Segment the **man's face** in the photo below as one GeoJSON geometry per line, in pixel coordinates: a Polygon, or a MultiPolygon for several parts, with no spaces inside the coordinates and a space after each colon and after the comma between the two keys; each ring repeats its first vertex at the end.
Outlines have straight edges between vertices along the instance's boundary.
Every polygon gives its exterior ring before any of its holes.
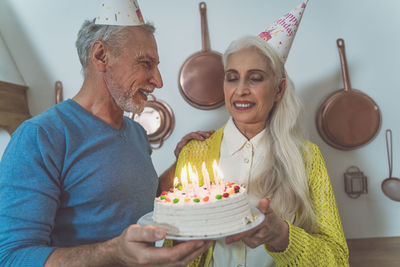
{"type": "Polygon", "coordinates": [[[164,85],[158,68],[159,60],[156,43],[153,34],[139,27],[131,27],[126,37],[128,40],[117,56],[111,55],[105,71],[104,80],[111,95],[118,107],[127,112],[139,113],[143,111],[147,99],[147,95],[153,92],[155,88],[160,88],[164,85]]]}

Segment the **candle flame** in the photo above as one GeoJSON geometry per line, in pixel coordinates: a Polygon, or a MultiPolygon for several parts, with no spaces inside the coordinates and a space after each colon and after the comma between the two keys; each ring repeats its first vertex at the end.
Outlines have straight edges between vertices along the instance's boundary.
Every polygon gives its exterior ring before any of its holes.
{"type": "Polygon", "coordinates": [[[176,177],[174,178],[173,187],[176,188],[177,188],[179,183],[178,178],[176,177]]]}

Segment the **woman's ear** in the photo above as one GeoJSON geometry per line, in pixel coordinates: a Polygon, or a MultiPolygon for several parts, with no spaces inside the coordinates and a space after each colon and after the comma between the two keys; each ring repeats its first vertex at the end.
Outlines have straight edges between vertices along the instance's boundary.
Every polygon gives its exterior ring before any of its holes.
{"type": "Polygon", "coordinates": [[[91,48],[91,61],[98,72],[105,72],[107,63],[108,61],[108,52],[107,48],[103,42],[101,41],[95,41],[91,48]]]}
{"type": "Polygon", "coordinates": [[[286,89],[286,78],[282,78],[278,86],[278,89],[275,95],[275,101],[280,101],[282,98],[286,89]]]}

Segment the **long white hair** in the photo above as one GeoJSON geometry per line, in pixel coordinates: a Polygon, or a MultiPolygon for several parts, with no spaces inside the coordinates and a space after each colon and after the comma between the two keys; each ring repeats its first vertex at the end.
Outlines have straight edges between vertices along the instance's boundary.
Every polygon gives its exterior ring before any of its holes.
{"type": "Polygon", "coordinates": [[[294,225],[301,227],[311,233],[315,220],[315,216],[309,196],[309,191],[305,166],[303,156],[308,153],[307,148],[304,144],[304,140],[299,122],[299,118],[302,111],[302,104],[295,94],[293,83],[288,76],[285,70],[284,65],[280,59],[270,46],[261,38],[254,36],[246,36],[232,42],[224,53],[223,57],[224,67],[226,65],[229,55],[243,48],[250,47],[255,47],[260,50],[270,64],[276,80],[276,87],[280,84],[282,78],[286,78],[286,88],[282,99],[274,105],[268,118],[266,129],[272,138],[271,149],[268,153],[272,153],[272,157],[273,161],[270,170],[264,175],[255,180],[250,186],[253,193],[259,197],[266,197],[271,198],[270,207],[283,219],[291,221],[295,218],[294,225]]]}

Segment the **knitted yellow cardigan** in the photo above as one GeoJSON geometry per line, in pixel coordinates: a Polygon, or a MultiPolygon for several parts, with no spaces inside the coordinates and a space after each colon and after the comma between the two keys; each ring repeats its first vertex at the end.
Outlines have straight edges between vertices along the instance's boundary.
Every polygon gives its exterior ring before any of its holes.
{"type": "MultiPolygon", "coordinates": [[[[348,250],[336,204],[330,181],[327,172],[325,164],[318,147],[313,143],[306,141],[310,153],[305,157],[305,161],[311,200],[313,205],[316,216],[316,226],[314,231],[311,235],[301,228],[294,225],[287,221],[289,228],[289,244],[286,250],[282,252],[273,252],[266,250],[274,260],[277,267],[282,266],[349,266],[348,259],[348,250]]],[[[219,155],[224,126],[218,130],[209,138],[204,141],[193,140],[186,145],[180,153],[177,164],[176,171],[176,175],[179,177],[183,166],[189,162],[199,170],[203,161],[205,161],[211,178],[213,177],[212,166],[213,159],[219,161],[219,155]]],[[[187,266],[209,266],[213,251],[212,246],[208,252],[194,260],[187,266]]],[[[165,246],[170,246],[171,242],[166,242],[165,246]]],[[[201,170],[199,174],[201,177],[201,170]]]]}

